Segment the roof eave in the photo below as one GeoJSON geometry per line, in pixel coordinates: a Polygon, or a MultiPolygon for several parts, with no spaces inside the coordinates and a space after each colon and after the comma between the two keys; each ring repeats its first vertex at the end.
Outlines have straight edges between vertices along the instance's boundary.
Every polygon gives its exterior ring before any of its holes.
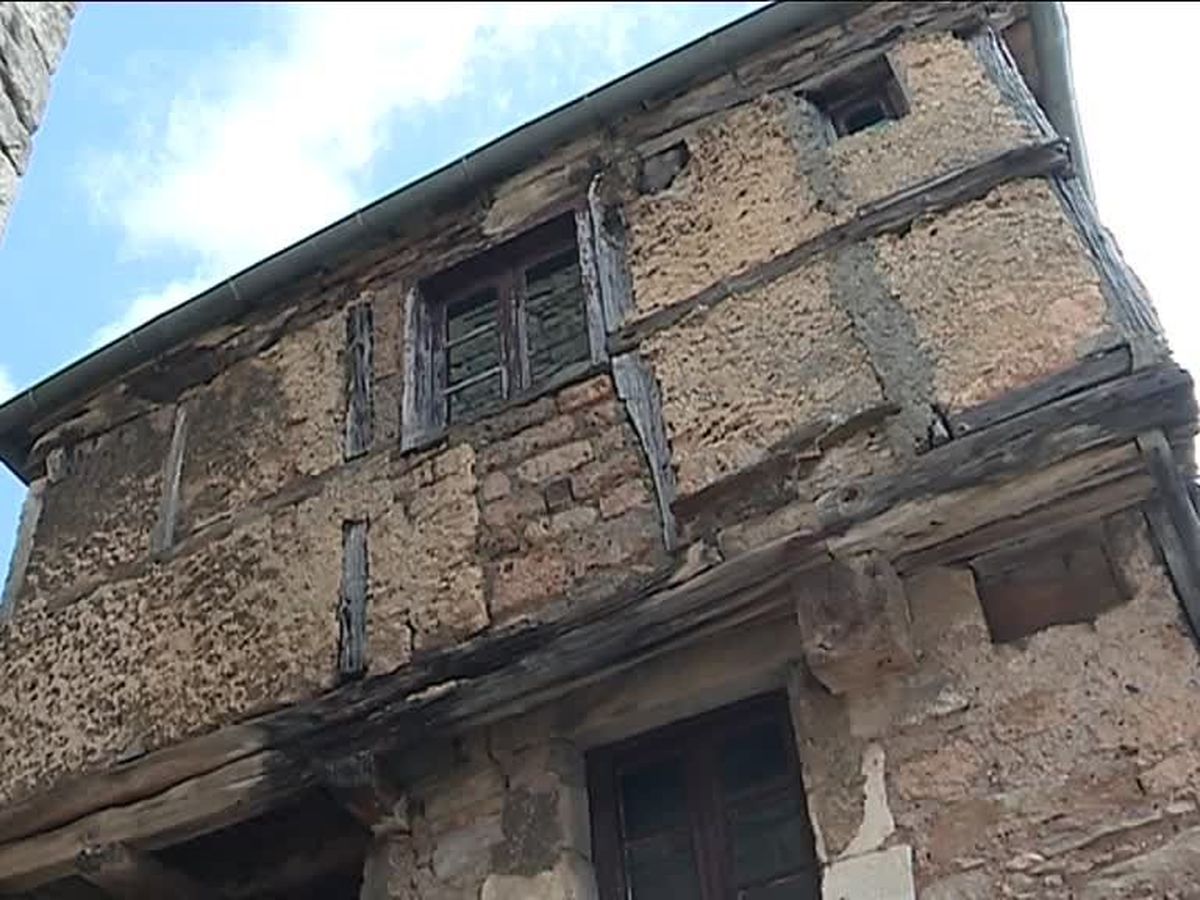
{"type": "MultiPolygon", "coordinates": [[[[26,484],[34,475],[27,466],[34,424],[152,360],[187,339],[243,315],[285,284],[338,262],[353,248],[360,249],[390,237],[399,225],[448,198],[478,190],[520,169],[545,149],[612,120],[639,104],[679,89],[706,74],[726,69],[729,61],[755,52],[788,32],[820,27],[849,16],[866,4],[835,2],[776,3],[746,16],[538,118],[502,136],[474,152],[408,184],[244,270],[51,375],[0,405],[0,459],[26,484]]],[[[1030,17],[1048,117],[1076,149],[1077,170],[1087,185],[1089,181],[1071,85],[1066,25],[1061,3],[1030,3],[1030,17]]]]}

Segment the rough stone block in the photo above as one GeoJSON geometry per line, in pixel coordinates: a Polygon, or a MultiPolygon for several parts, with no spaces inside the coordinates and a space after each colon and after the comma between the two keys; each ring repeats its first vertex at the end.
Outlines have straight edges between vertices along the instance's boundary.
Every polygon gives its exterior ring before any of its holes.
{"type": "Polygon", "coordinates": [[[529,459],[519,465],[516,470],[517,475],[525,481],[533,483],[541,483],[555,477],[565,475],[594,458],[594,452],[589,442],[580,440],[552,449],[529,459]]]}
{"type": "Polygon", "coordinates": [[[933,361],[936,401],[946,410],[961,410],[1069,367],[1095,346],[1108,329],[1107,312],[1097,273],[1047,183],[1037,178],[1000,186],[983,199],[916,224],[907,235],[888,235],[875,240],[879,267],[901,305],[913,316],[923,350],[933,361]]]}
{"type": "Polygon", "coordinates": [[[909,112],[902,118],[837,139],[829,149],[839,186],[846,196],[846,209],[875,200],[951,170],[988,157],[1037,138],[1000,95],[967,44],[950,35],[939,35],[899,44],[888,55],[908,101],[909,112]]]}
{"type": "Polygon", "coordinates": [[[607,400],[611,400],[614,396],[614,388],[610,377],[606,374],[597,376],[579,384],[569,386],[558,393],[557,398],[558,408],[564,412],[569,412],[607,400]]]}
{"type": "Polygon", "coordinates": [[[775,445],[802,428],[832,416],[846,418],[879,404],[882,399],[877,378],[846,314],[832,303],[825,266],[813,264],[653,335],[641,346],[662,389],[662,400],[680,495],[692,494],[763,460],[775,445]]]}
{"type": "Polygon", "coordinates": [[[189,428],[182,473],[180,534],[191,533],[247,507],[293,483],[328,470],[342,462],[343,376],[340,360],[345,338],[342,316],[334,315],[302,330],[286,334],[266,352],[233,365],[197,391],[188,401],[189,428]]]}
{"type": "Polygon", "coordinates": [[[140,417],[70,448],[59,479],[45,486],[42,509],[27,566],[23,601],[35,606],[54,601],[66,602],[109,579],[129,576],[133,566],[148,560],[151,535],[158,517],[163,470],[173,425],[173,410],[165,408],[140,417]]]}
{"type": "Polygon", "coordinates": [[[600,498],[599,505],[600,515],[604,518],[611,518],[622,514],[632,509],[652,507],[654,501],[646,487],[641,481],[628,481],[618,486],[600,498]]]}
{"type": "Polygon", "coordinates": [[[816,199],[799,172],[799,157],[791,137],[790,104],[780,97],[766,97],[713,117],[686,140],[690,159],[667,190],[633,199],[626,206],[629,228],[629,260],[637,317],[686,298],[716,282],[791,248],[829,223],[832,217],[816,208],[816,199]]]}

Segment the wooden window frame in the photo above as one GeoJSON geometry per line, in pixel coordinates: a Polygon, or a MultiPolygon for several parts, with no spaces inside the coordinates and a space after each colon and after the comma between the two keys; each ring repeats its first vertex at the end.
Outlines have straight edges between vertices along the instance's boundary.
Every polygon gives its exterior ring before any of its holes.
{"type": "MultiPolygon", "coordinates": [[[[786,733],[787,771],[776,787],[793,778],[803,800],[804,794],[789,707],[784,693],[773,693],[756,697],[589,752],[586,758],[594,860],[600,900],[625,900],[629,895],[624,861],[618,779],[618,770],[629,765],[682,755],[689,800],[689,824],[702,900],[730,900],[724,892],[730,880],[727,865],[728,836],[724,824],[724,806],[718,784],[712,752],[726,736],[765,720],[781,723],[786,733]]],[[[812,856],[815,888],[819,895],[820,869],[814,846],[812,856]]]]}
{"type": "Polygon", "coordinates": [[[415,449],[439,439],[449,427],[493,415],[511,405],[521,403],[589,375],[607,359],[607,332],[600,294],[591,210],[585,205],[558,208],[524,232],[417,282],[406,297],[405,387],[402,417],[402,448],[415,449]],[[532,384],[524,302],[524,272],[574,247],[579,260],[589,352],[586,359],[568,365],[537,385],[532,384]],[[465,422],[448,422],[448,374],[446,370],[446,331],[448,311],[458,302],[490,287],[496,291],[497,319],[502,397],[499,402],[465,422]]]}

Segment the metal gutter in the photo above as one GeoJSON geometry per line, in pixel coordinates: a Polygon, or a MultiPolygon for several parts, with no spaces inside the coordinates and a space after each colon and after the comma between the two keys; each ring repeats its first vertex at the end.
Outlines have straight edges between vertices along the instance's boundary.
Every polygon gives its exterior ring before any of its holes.
{"type": "MultiPolygon", "coordinates": [[[[726,72],[734,61],[753,53],[793,31],[815,29],[848,17],[867,4],[839,2],[780,2],[754,12],[490,142],[478,150],[411,183],[253,265],[50,376],[0,406],[0,459],[26,483],[31,477],[25,465],[35,422],[81,399],[190,338],[243,315],[289,283],[321,269],[331,267],[348,255],[387,240],[403,223],[418,220],[435,205],[478,191],[530,164],[546,150],[591,129],[600,127],[644,104],[682,90],[699,77],[726,72]]],[[[1032,3],[1031,13],[1040,70],[1056,109],[1047,111],[1052,123],[1082,151],[1070,84],[1065,22],[1060,5],[1032,3]]],[[[1080,167],[1086,182],[1086,164],[1080,167]]]]}
{"type": "Polygon", "coordinates": [[[1030,2],[1028,5],[1034,52],[1042,87],[1041,102],[1048,118],[1059,134],[1069,140],[1075,171],[1090,199],[1094,200],[1088,157],[1076,106],[1070,54],[1069,28],[1063,4],[1056,2],[1030,2]]]}

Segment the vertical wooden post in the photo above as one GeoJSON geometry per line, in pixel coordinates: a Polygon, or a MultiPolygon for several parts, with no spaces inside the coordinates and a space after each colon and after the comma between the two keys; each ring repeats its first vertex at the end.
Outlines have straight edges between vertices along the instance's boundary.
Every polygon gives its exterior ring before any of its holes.
{"type": "Polygon", "coordinates": [[[162,558],[174,545],[180,498],[180,486],[187,434],[187,414],[185,405],[181,400],[176,406],[172,436],[164,466],[162,490],[158,518],[151,536],[151,552],[154,559],[162,558]]]}
{"type": "Polygon", "coordinates": [[[346,326],[346,366],[347,400],[345,419],[344,457],[348,460],[368,452],[373,441],[373,315],[371,303],[364,301],[351,306],[347,311],[346,326]]]}
{"type": "Polygon", "coordinates": [[[369,573],[368,568],[367,521],[350,521],[343,524],[343,567],[339,607],[339,629],[338,674],[344,679],[360,677],[366,671],[366,613],[369,573]]]}

